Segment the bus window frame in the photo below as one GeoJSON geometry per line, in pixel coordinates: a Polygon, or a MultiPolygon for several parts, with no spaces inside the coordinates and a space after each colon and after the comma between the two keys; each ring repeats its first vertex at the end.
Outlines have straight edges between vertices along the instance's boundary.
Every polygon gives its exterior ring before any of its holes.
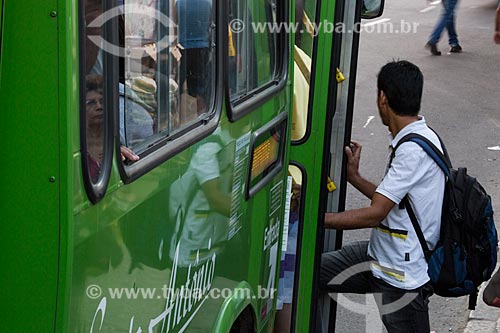
{"type": "MultiPolygon", "coordinates": [[[[275,76],[267,83],[251,91],[244,97],[239,99],[235,102],[231,101],[231,97],[229,89],[229,69],[228,38],[229,15],[226,3],[224,14],[225,19],[223,23],[224,36],[223,41],[225,71],[224,72],[224,79],[225,103],[227,110],[227,116],[231,122],[235,122],[251,112],[257,109],[278,94],[285,88],[288,76],[289,56],[289,46],[290,42],[289,37],[284,31],[280,31],[276,36],[277,45],[276,50],[275,76]]],[[[278,19],[282,22],[287,23],[289,15],[289,1],[278,1],[277,7],[278,19]]]]}
{"type": "MultiPolygon", "coordinates": [[[[104,112],[104,125],[103,160],[101,164],[101,171],[98,180],[94,183],[91,178],[88,158],[83,154],[87,149],[86,120],[86,76],[82,74],[86,72],[86,50],[85,45],[86,41],[85,12],[84,0],[78,1],[78,16],[80,21],[78,27],[79,39],[78,37],[79,55],[79,116],[81,159],[83,181],[86,192],[89,199],[94,205],[104,198],[110,179],[113,161],[113,127],[115,122],[113,112],[104,112]]],[[[109,106],[113,99],[109,97],[112,77],[109,70],[112,60],[110,54],[105,53],[104,58],[103,89],[104,109],[110,109],[109,106]]],[[[113,31],[114,20],[110,20],[103,25],[103,35],[107,35],[113,31]]],[[[102,4],[104,11],[109,10],[112,4],[108,1],[104,0],[102,4]]]]}
{"type": "Polygon", "coordinates": [[[286,131],[288,124],[288,112],[283,112],[253,133],[250,145],[250,151],[249,155],[246,182],[245,198],[248,200],[254,196],[267,185],[283,170],[285,153],[286,141],[288,138],[286,131]],[[277,160],[269,166],[270,170],[260,179],[254,184],[252,184],[252,177],[253,153],[257,145],[258,139],[262,136],[268,134],[270,130],[281,125],[283,130],[279,143],[279,150],[277,160]]]}
{"type": "MultiPolygon", "coordinates": [[[[301,172],[302,176],[301,193],[300,203],[298,215],[298,227],[296,249],[296,257],[292,299],[291,307],[290,328],[290,333],[296,333],[296,325],[298,297],[299,287],[300,265],[302,254],[303,235],[304,231],[305,203],[307,199],[306,196],[306,190],[308,183],[308,175],[305,167],[300,163],[296,161],[289,161],[289,166],[293,166],[298,168],[301,172]]],[[[286,249],[282,249],[282,251],[286,251],[286,249]]]]}
{"type": "MultiPolygon", "coordinates": [[[[314,96],[316,85],[316,68],[318,52],[318,36],[314,36],[312,52],[311,65],[311,72],[309,86],[309,90],[307,114],[306,125],[306,130],[302,138],[296,140],[292,140],[291,143],[292,146],[298,146],[303,144],[309,140],[311,134],[312,122],[313,110],[314,112],[313,103],[314,96]]],[[[322,0],[317,0],[316,5],[315,22],[316,26],[319,26],[319,23],[322,5],[322,0]]]]}
{"type": "MultiPolygon", "coordinates": [[[[222,34],[224,33],[221,28],[223,19],[224,6],[215,0],[211,0],[215,8],[214,13],[215,17],[216,29],[215,61],[214,80],[215,85],[211,105],[205,116],[192,124],[183,128],[169,136],[151,143],[151,146],[140,153],[139,160],[128,165],[122,161],[120,150],[121,147],[119,129],[119,118],[118,95],[116,98],[114,111],[115,117],[115,148],[117,152],[116,156],[118,168],[122,181],[126,184],[131,183],[174,156],[193,145],[193,143],[200,141],[208,136],[215,131],[219,124],[223,102],[223,50],[221,46],[224,41],[222,34]]],[[[115,76],[118,78],[118,71],[115,76]]]]}

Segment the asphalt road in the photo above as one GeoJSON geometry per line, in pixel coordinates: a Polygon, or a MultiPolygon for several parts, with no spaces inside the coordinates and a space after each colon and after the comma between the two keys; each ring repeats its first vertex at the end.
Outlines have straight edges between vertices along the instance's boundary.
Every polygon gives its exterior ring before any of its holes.
{"type": "MultiPolygon", "coordinates": [[[[383,175],[388,144],[387,129],[380,122],[376,105],[376,76],[381,66],[393,59],[405,59],[417,64],[424,74],[425,80],[423,103],[421,113],[432,127],[438,131],[446,144],[454,166],[467,166],[470,174],[477,177],[492,197],[495,211],[500,212],[500,151],[490,151],[487,147],[500,146],[500,46],[493,44],[494,13],[496,6],[496,0],[461,0],[457,13],[457,28],[460,42],[464,50],[462,54],[448,54],[447,36],[445,32],[439,46],[444,55],[439,57],[431,56],[424,46],[441,12],[442,3],[422,0],[388,0],[380,24],[376,23],[361,35],[361,39],[353,129],[352,137],[363,144],[361,164],[361,173],[375,183],[379,183],[383,175]],[[372,27],[393,24],[392,33],[388,30],[384,33],[372,27]]],[[[467,298],[449,299],[433,295],[430,306],[431,330],[438,332],[462,332],[468,320],[467,298]]],[[[336,332],[377,332],[380,323],[373,319],[366,321],[366,315],[361,315],[339,308],[336,332]]],[[[365,207],[370,202],[352,188],[348,188],[347,209],[365,207]]],[[[344,232],[344,244],[350,241],[369,238],[370,230],[344,232]]],[[[366,301],[364,296],[356,296],[352,300],[362,303],[366,301]]],[[[496,223],[500,226],[500,215],[496,223]]]]}

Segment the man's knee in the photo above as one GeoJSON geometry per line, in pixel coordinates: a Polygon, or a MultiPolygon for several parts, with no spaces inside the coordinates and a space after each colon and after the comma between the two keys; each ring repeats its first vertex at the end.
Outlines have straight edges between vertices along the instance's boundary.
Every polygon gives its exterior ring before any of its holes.
{"type": "Polygon", "coordinates": [[[328,292],[329,287],[328,285],[331,280],[335,277],[337,273],[336,268],[338,267],[338,263],[336,263],[334,252],[329,252],[327,253],[323,253],[321,257],[321,261],[319,273],[319,286],[320,292],[328,292]]]}

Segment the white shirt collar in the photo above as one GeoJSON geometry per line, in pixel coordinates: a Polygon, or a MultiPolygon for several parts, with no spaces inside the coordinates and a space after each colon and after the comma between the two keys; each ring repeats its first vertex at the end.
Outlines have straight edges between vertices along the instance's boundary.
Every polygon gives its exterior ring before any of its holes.
{"type": "Polygon", "coordinates": [[[419,120],[418,120],[407,125],[398,132],[395,138],[393,138],[392,133],[389,132],[388,139],[389,137],[389,143],[392,147],[396,147],[397,143],[406,135],[411,133],[416,132],[426,127],[426,122],[424,117],[423,116],[419,116],[419,120]]]}

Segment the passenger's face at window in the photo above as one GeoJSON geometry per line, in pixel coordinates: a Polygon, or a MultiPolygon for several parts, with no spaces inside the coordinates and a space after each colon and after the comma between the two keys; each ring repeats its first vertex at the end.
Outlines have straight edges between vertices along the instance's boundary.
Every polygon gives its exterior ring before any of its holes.
{"type": "Polygon", "coordinates": [[[103,110],[103,97],[102,93],[98,91],[93,90],[86,93],[86,119],[88,127],[102,126],[104,117],[103,110]]]}

